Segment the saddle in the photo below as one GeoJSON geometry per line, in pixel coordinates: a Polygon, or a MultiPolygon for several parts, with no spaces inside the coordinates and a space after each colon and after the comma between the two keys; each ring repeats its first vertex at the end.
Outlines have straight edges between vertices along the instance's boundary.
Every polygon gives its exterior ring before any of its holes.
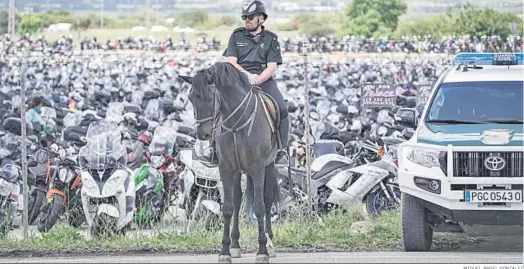
{"type": "Polygon", "coordinates": [[[258,91],[258,95],[262,102],[262,107],[263,107],[271,129],[273,134],[275,134],[280,124],[280,111],[278,105],[278,104],[274,99],[274,98],[267,94],[261,91],[258,91]]]}

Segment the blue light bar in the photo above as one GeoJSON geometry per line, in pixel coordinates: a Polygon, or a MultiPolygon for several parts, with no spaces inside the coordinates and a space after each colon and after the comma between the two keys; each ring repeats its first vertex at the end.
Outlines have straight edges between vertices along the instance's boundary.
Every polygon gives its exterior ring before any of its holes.
{"type": "Polygon", "coordinates": [[[453,60],[453,64],[458,65],[458,64],[467,65],[524,65],[524,53],[458,53],[453,60]]]}

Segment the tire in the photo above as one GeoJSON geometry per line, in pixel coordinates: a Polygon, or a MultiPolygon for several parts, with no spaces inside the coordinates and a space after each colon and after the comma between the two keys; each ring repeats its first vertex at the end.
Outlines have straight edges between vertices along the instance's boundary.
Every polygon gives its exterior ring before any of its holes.
{"type": "MultiPolygon", "coordinates": [[[[371,193],[367,196],[365,201],[368,214],[373,216],[380,215],[382,212],[387,211],[394,209],[399,207],[391,208],[377,208],[376,202],[377,204],[377,199],[382,198],[386,198],[382,190],[380,188],[375,191],[371,193]]],[[[399,198],[401,198],[400,191],[398,187],[396,187],[395,190],[395,195],[399,198]]],[[[397,204],[396,201],[395,204],[397,204]]]]}
{"type": "Polygon", "coordinates": [[[433,231],[430,226],[430,224],[426,221],[427,209],[418,202],[416,198],[403,192],[401,200],[401,223],[402,239],[405,251],[429,251],[431,247],[433,238],[433,231]]]}
{"type": "Polygon", "coordinates": [[[11,222],[12,220],[10,216],[11,208],[11,203],[9,202],[7,202],[3,212],[0,213],[0,237],[4,237],[7,235],[11,228],[11,222]]]}
{"type": "Polygon", "coordinates": [[[110,216],[106,214],[103,213],[94,217],[93,224],[90,229],[90,235],[93,237],[100,237],[108,235],[113,235],[117,233],[116,228],[117,223],[116,225],[117,220],[110,216]]]}
{"type": "Polygon", "coordinates": [[[46,200],[46,194],[43,190],[36,189],[31,193],[30,200],[28,206],[28,221],[29,225],[33,225],[34,223],[37,219],[40,213],[40,211],[46,200]]]}
{"type": "Polygon", "coordinates": [[[78,228],[86,221],[85,216],[81,207],[76,207],[68,211],[68,213],[67,220],[69,225],[74,228],[78,228]]]}
{"type": "Polygon", "coordinates": [[[59,219],[62,214],[64,213],[65,209],[64,201],[64,197],[60,195],[54,194],[52,198],[52,203],[45,206],[45,210],[40,213],[38,225],[38,230],[43,233],[48,232],[52,229],[59,219]]]}
{"type": "Polygon", "coordinates": [[[205,225],[204,227],[206,232],[213,232],[222,229],[223,225],[222,224],[221,216],[214,213],[208,210],[206,210],[207,212],[206,214],[205,225]]]}

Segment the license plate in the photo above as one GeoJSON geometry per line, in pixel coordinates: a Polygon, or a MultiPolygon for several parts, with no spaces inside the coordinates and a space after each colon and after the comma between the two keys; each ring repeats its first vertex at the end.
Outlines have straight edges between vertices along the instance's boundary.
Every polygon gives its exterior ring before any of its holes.
{"type": "Polygon", "coordinates": [[[523,190],[464,190],[464,200],[467,202],[510,202],[512,203],[523,202],[523,190]]]}

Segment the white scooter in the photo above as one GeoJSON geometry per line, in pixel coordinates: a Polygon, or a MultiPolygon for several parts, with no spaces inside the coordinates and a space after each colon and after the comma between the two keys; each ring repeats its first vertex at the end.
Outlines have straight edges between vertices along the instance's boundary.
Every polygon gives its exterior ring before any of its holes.
{"type": "Polygon", "coordinates": [[[81,175],[83,184],[81,192],[82,204],[84,212],[92,235],[97,236],[106,233],[114,234],[118,232],[123,233],[130,227],[135,209],[135,190],[134,175],[132,171],[125,166],[126,149],[122,143],[120,131],[114,123],[101,121],[99,122],[93,122],[89,127],[86,136],[87,144],[79,151],[79,158],[82,169],[81,175]]]}
{"type": "Polygon", "coordinates": [[[205,217],[205,229],[208,231],[212,230],[221,220],[221,206],[223,199],[223,188],[220,179],[219,170],[217,166],[209,167],[200,162],[198,157],[206,148],[206,141],[197,141],[195,144],[195,149],[180,151],[180,161],[186,166],[180,175],[180,179],[183,186],[183,192],[182,199],[179,200],[179,205],[183,205],[188,221],[185,232],[189,233],[200,216],[205,217]],[[205,212],[200,211],[204,208],[205,212]]]}

